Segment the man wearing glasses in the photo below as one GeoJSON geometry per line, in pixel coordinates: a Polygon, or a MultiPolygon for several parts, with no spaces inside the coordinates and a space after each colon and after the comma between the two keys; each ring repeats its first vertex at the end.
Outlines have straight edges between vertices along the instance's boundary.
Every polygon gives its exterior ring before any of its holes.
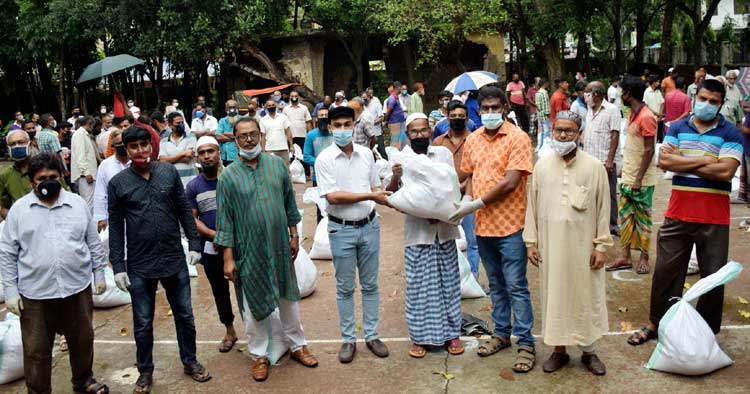
{"type": "Polygon", "coordinates": [[[511,345],[511,333],[518,338],[518,355],[513,366],[514,372],[527,373],[535,366],[535,340],[531,332],[533,324],[533,314],[526,275],[527,253],[522,237],[527,203],[526,188],[526,179],[532,172],[532,148],[528,134],[503,118],[508,105],[505,92],[496,86],[487,86],[480,89],[478,98],[483,126],[467,137],[460,169],[471,177],[459,209],[451,216],[451,221],[458,220],[475,211],[475,226],[479,252],[488,276],[493,307],[494,332],[491,338],[479,346],[478,355],[489,356],[511,345]],[[511,308],[515,320],[511,326],[511,308]]]}
{"type": "Polygon", "coordinates": [[[545,343],[555,349],[543,366],[544,372],[555,372],[570,362],[570,357],[566,351],[566,346],[576,346],[583,351],[582,363],[594,375],[605,375],[606,369],[595,353],[594,345],[608,330],[604,265],[606,261],[606,251],[613,243],[609,230],[609,183],[606,170],[597,158],[578,149],[578,138],[582,121],[579,115],[570,111],[562,111],[557,114],[550,144],[553,154],[542,157],[536,164],[530,186],[523,239],[527,246],[529,261],[539,268],[540,278],[542,318],[542,334],[545,343]]]}
{"type": "Polygon", "coordinates": [[[293,263],[299,249],[299,237],[296,226],[301,219],[296,205],[294,191],[286,168],[280,157],[261,152],[260,128],[256,120],[251,118],[241,118],[234,126],[234,136],[238,149],[239,159],[225,169],[219,178],[217,188],[217,214],[214,244],[223,247],[224,275],[236,284],[236,291],[248,338],[248,351],[254,361],[251,368],[252,377],[257,381],[266,381],[269,371],[269,361],[268,357],[270,344],[267,329],[270,325],[269,317],[277,307],[286,338],[291,347],[291,358],[308,367],[316,367],[318,362],[308,349],[299,316],[299,291],[293,263]]]}

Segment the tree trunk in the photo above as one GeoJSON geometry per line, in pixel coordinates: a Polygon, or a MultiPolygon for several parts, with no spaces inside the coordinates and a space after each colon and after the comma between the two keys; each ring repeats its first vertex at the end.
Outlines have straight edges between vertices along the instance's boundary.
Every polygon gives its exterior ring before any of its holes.
{"type": "Polygon", "coordinates": [[[65,119],[66,98],[65,95],[65,65],[64,50],[60,47],[59,54],[59,70],[58,78],[59,110],[59,114],[54,114],[55,118],[58,118],[62,120],[65,119]]]}
{"type": "Polygon", "coordinates": [[[663,21],[661,39],[661,47],[659,53],[659,64],[662,69],[666,71],[672,63],[672,53],[673,49],[672,42],[672,36],[673,22],[675,11],[675,5],[674,0],[669,0],[666,5],[663,21]]]}
{"type": "MultiPolygon", "coordinates": [[[[41,98],[41,108],[45,110],[56,108],[59,106],[54,92],[54,87],[52,83],[52,75],[44,58],[39,57],[36,62],[41,86],[40,98],[41,98]]],[[[36,107],[35,110],[39,110],[36,107]]]]}
{"type": "Polygon", "coordinates": [[[635,62],[639,63],[644,61],[644,55],[645,41],[644,43],[646,28],[647,30],[647,19],[645,14],[646,10],[647,2],[646,0],[640,0],[636,8],[636,43],[634,53],[635,62]]]}
{"type": "Polygon", "coordinates": [[[578,41],[577,45],[576,64],[578,69],[577,71],[586,72],[588,76],[592,73],[590,71],[589,60],[589,49],[587,41],[587,33],[585,29],[581,29],[577,34],[578,41]]]}
{"type": "Polygon", "coordinates": [[[262,77],[262,78],[271,80],[280,84],[298,83],[297,90],[301,96],[311,102],[318,102],[323,99],[320,95],[305,84],[300,82],[298,79],[290,77],[279,70],[266,54],[258,48],[254,46],[247,40],[242,40],[240,45],[243,51],[257,60],[266,70],[265,72],[253,69],[246,66],[240,66],[239,68],[249,72],[253,75],[262,77]]]}
{"type": "Polygon", "coordinates": [[[552,82],[563,77],[564,71],[564,65],[561,53],[561,48],[559,40],[554,40],[549,40],[545,43],[537,47],[537,51],[542,53],[547,65],[548,76],[548,80],[552,82]]]}
{"type": "Polygon", "coordinates": [[[622,0],[612,0],[613,17],[612,19],[613,35],[615,46],[615,71],[619,74],[623,73],[625,68],[625,60],[623,55],[622,38],[621,32],[622,28],[622,21],[621,17],[622,5],[622,0]]]}
{"type": "Polygon", "coordinates": [[[366,43],[367,38],[364,37],[353,38],[351,48],[352,61],[354,65],[356,73],[356,79],[357,95],[364,90],[364,70],[363,59],[366,48],[367,42],[366,43]]]}

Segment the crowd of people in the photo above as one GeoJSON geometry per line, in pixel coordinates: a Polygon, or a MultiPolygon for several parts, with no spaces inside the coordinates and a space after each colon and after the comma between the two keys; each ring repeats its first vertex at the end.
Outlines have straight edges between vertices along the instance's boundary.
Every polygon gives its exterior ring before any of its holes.
{"type": "MultiPolygon", "coordinates": [[[[277,308],[292,358],[308,368],[319,364],[308,346],[299,316],[300,295],[293,264],[300,247],[297,225],[301,221],[288,168],[297,144],[308,176],[327,203],[328,232],[335,271],[336,296],[342,345],[337,357],[342,364],[354,361],[357,344],[354,292],[359,278],[365,346],[378,357],[389,357],[388,346],[378,338],[380,225],[375,205],[390,206],[389,196],[403,187],[403,166],[393,164],[389,181],[383,184],[376,165],[376,154],[387,158],[385,144],[455,168],[462,198],[448,222],[404,214],[404,244],[406,311],[411,357],[422,358],[430,348],[445,348],[452,355],[462,354],[460,277],[455,242],[464,228],[470,272],[478,277],[481,262],[489,283],[494,329],[476,352],[484,358],[512,346],[511,335],[517,338],[517,355],[511,369],[524,374],[536,367],[537,355],[527,265],[539,266],[543,341],[554,349],[542,370],[556,372],[570,361],[567,346],[580,347],[583,365],[596,376],[607,372],[596,352],[596,343],[608,330],[604,271],[633,268],[640,274],[649,274],[653,195],[659,169],[673,172],[671,198],[657,239],[649,322],[627,340],[635,346],[656,338],[659,320],[681,292],[687,273],[712,274],[728,262],[730,183],[741,163],[747,165],[750,116],[743,113],[732,70],[725,77],[707,78],[703,69],[685,92],[685,80],[671,69],[666,79],[653,75],[614,77],[610,85],[578,75],[572,90],[566,80],[549,81],[536,78],[528,88],[516,73],[507,84],[491,84],[470,92],[439,92],[437,109],[425,113],[424,84],[415,82],[412,90],[394,80],[382,102],[370,88],[348,100],[342,91],[308,108],[297,91],[273,93],[264,103],[254,98],[242,109],[234,99],[227,100],[220,120],[201,95],[187,116],[177,100],[145,117],[131,99],[123,116],[113,116],[105,104],[95,118],[74,107],[71,118],[58,124],[50,114],[23,119],[19,112],[5,139],[13,164],[0,171],[0,215],[5,221],[0,240],[0,267],[8,310],[21,317],[26,383],[30,393],[50,393],[52,349],[56,332],[67,336],[75,392],[108,393],[108,388],[93,378],[92,295],[106,291],[105,269],[110,262],[117,287],[131,293],[138,376],[134,393],[149,393],[153,385],[153,323],[157,286],[162,285],[172,310],[184,373],[200,383],[212,376],[198,360],[187,263],[204,265],[224,333],[218,351],[229,352],[238,340],[229,288],[233,284],[247,337],[252,377],[259,382],[269,378],[269,319],[277,308]],[[618,237],[619,257],[607,266],[607,249],[615,246],[618,237]],[[688,270],[692,245],[697,247],[698,268],[688,270]],[[108,257],[100,242],[100,232],[109,231],[108,257]],[[641,254],[635,266],[630,258],[633,248],[641,254]]],[[[724,290],[720,287],[702,296],[697,308],[716,334],[720,328],[724,290]]]]}

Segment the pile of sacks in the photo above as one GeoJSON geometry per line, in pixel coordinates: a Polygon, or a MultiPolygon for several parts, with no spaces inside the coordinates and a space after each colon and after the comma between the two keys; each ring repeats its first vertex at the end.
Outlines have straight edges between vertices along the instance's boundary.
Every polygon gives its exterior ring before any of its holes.
{"type": "Polygon", "coordinates": [[[4,321],[0,322],[0,384],[5,384],[24,377],[23,347],[19,317],[11,313],[7,313],[4,321]]]}

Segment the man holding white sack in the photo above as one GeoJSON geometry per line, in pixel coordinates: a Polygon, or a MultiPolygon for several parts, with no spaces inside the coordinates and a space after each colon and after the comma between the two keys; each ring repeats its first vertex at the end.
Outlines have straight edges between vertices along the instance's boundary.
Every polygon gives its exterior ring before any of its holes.
{"type": "MultiPolygon", "coordinates": [[[[425,346],[446,347],[451,355],[459,355],[465,351],[460,339],[461,319],[461,303],[460,276],[457,251],[455,240],[461,236],[457,226],[434,219],[427,219],[405,214],[404,230],[406,289],[406,321],[412,345],[408,355],[415,358],[423,358],[426,354],[425,346]]],[[[404,147],[403,154],[412,154],[425,155],[433,162],[446,164],[453,169],[453,155],[447,148],[440,146],[430,146],[431,129],[428,122],[428,117],[419,111],[408,116],[405,123],[410,146],[404,147]]],[[[402,172],[401,164],[393,164],[393,176],[386,190],[395,192],[400,187],[402,172]]],[[[447,200],[453,196],[444,196],[447,200]]]]}
{"type": "Polygon", "coordinates": [[[545,344],[556,347],[550,357],[543,365],[544,372],[555,372],[571,361],[565,346],[578,346],[583,352],[582,363],[594,375],[606,374],[605,366],[596,355],[594,345],[608,329],[604,265],[606,261],[606,249],[614,244],[610,232],[610,197],[607,171],[597,158],[576,148],[582,120],[576,112],[562,111],[556,114],[550,146],[555,154],[544,156],[536,163],[530,185],[523,237],[528,251],[529,261],[540,269],[540,281],[542,320],[542,334],[545,344]]]}
{"type": "Polygon", "coordinates": [[[346,364],[352,361],[356,351],[356,341],[354,307],[354,293],[356,285],[356,274],[358,269],[362,295],[363,327],[367,346],[377,357],[388,357],[388,348],[378,337],[379,303],[378,277],[380,242],[380,227],[374,204],[388,205],[388,196],[392,193],[381,190],[381,182],[372,152],[366,147],[353,143],[354,110],[343,105],[329,110],[329,127],[332,132],[334,144],[323,150],[316,159],[315,168],[320,195],[326,198],[329,204],[327,211],[329,220],[328,230],[336,278],[336,296],[343,344],[339,353],[339,361],[346,364]]]}
{"type": "Polygon", "coordinates": [[[299,315],[299,304],[300,294],[293,263],[299,249],[299,236],[296,226],[301,219],[296,203],[290,177],[282,158],[262,151],[260,127],[255,119],[247,117],[237,121],[234,126],[234,135],[240,158],[227,167],[219,177],[217,186],[216,229],[213,239],[214,244],[223,247],[224,277],[236,283],[236,293],[248,336],[248,352],[253,360],[251,371],[254,381],[264,381],[268,378],[270,342],[268,332],[271,315],[277,308],[286,339],[291,347],[291,358],[308,367],[317,367],[318,361],[308,349],[299,315]]]}

